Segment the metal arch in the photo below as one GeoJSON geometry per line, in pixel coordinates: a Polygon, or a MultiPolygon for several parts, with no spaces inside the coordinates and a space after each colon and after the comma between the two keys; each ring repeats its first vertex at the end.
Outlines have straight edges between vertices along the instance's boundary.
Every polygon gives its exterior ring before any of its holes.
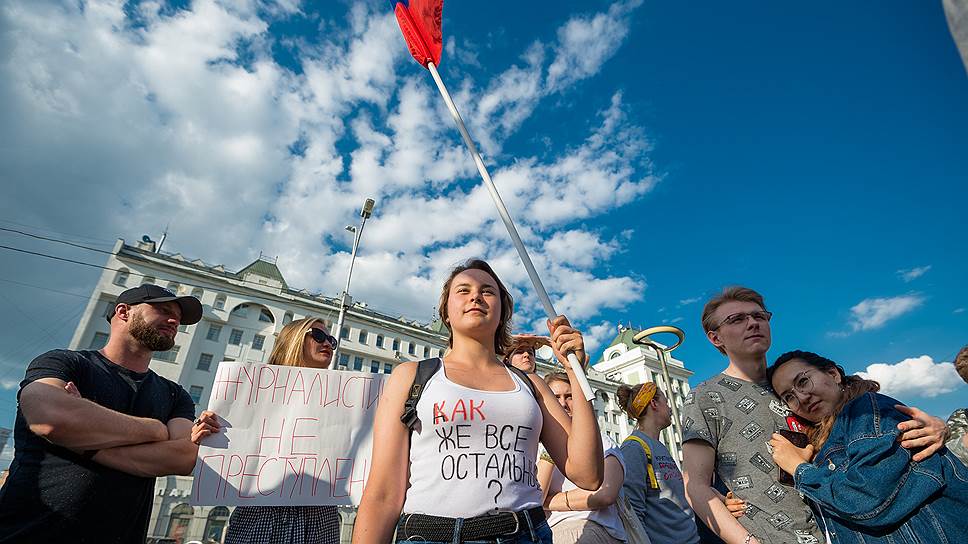
{"type": "Polygon", "coordinates": [[[667,325],[661,325],[648,328],[634,335],[632,341],[637,344],[650,346],[656,348],[655,343],[651,341],[650,336],[661,333],[669,333],[673,334],[677,337],[677,341],[673,346],[659,348],[666,352],[671,352],[683,343],[685,336],[684,331],[675,326],[667,325]]]}

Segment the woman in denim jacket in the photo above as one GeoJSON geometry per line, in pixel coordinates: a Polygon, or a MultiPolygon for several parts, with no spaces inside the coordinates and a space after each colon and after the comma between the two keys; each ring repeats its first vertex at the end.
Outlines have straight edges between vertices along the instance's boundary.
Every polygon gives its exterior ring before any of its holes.
{"type": "Polygon", "coordinates": [[[945,449],[920,462],[913,462],[911,452],[899,446],[897,424],[909,418],[894,408],[896,400],[878,393],[878,383],[855,375],[847,376],[839,365],[814,353],[795,351],[781,355],[767,372],[774,390],[797,416],[809,423],[807,431],[811,443],[806,448],[798,448],[780,434],[774,434],[771,440],[774,460],[780,468],[794,475],[795,489],[810,500],[822,519],[831,543],[951,543],[968,541],[968,469],[952,454],[945,449]]]}

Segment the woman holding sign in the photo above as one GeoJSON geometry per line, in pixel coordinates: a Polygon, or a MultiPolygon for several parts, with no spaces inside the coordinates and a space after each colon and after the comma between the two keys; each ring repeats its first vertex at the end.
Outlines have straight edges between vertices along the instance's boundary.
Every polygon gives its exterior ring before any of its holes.
{"type": "MultiPolygon", "coordinates": [[[[539,440],[566,477],[585,489],[597,489],[603,482],[603,452],[598,427],[591,404],[583,398],[574,400],[572,418],[566,414],[547,385],[538,376],[518,374],[502,363],[499,355],[509,348],[513,300],[487,262],[472,259],[452,270],[443,287],[437,312],[450,333],[450,348],[442,360],[399,364],[384,388],[375,421],[372,467],[357,515],[353,543],[388,543],[396,527],[397,542],[461,542],[466,541],[551,542],[551,533],[544,515],[536,465],[539,440]],[[435,370],[423,387],[413,387],[419,364],[435,370]],[[418,398],[411,428],[402,421],[408,398],[418,398]]],[[[583,338],[562,315],[549,323],[552,347],[575,390],[580,386],[564,354],[572,351],[580,361],[585,359],[583,338]]]]}
{"type": "MultiPolygon", "coordinates": [[[[239,506],[232,512],[224,544],[267,544],[284,542],[290,544],[338,544],[340,540],[340,518],[336,506],[239,506]]],[[[330,366],[337,340],[328,334],[326,326],[319,318],[309,317],[286,324],[279,334],[268,360],[269,364],[325,369],[330,366]]],[[[193,440],[197,445],[205,436],[218,431],[217,415],[207,410],[200,417],[193,433],[193,440]]]]}

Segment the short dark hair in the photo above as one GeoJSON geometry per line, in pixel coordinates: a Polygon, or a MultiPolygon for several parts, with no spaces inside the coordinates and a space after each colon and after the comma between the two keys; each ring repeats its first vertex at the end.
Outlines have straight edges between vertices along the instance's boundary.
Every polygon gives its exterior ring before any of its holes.
{"type": "Polygon", "coordinates": [[[968,382],[968,345],[965,345],[958,353],[955,358],[954,363],[955,368],[958,373],[965,382],[968,382]]]}
{"type": "Polygon", "coordinates": [[[507,289],[487,262],[476,258],[471,258],[452,269],[447,279],[443,285],[438,307],[438,314],[442,323],[448,328],[448,345],[453,348],[453,335],[447,310],[447,305],[449,297],[449,292],[453,279],[459,274],[468,270],[480,270],[490,275],[498,286],[501,303],[501,312],[499,324],[495,333],[494,344],[494,351],[499,354],[505,354],[511,343],[511,319],[513,315],[513,299],[507,289]]]}
{"type": "MultiPolygon", "coordinates": [[[[763,310],[767,310],[764,300],[761,294],[749,288],[738,286],[730,286],[725,288],[719,293],[708,301],[705,305],[702,313],[701,322],[704,332],[708,333],[718,325],[713,319],[713,315],[719,307],[730,301],[751,302],[760,306],[763,310]]],[[[717,346],[718,350],[725,356],[726,352],[724,348],[717,346]]]]}

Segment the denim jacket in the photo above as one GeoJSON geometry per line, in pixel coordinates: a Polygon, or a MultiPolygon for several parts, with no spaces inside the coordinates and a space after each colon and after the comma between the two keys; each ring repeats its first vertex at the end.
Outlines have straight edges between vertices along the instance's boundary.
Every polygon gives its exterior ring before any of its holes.
{"type": "Polygon", "coordinates": [[[945,448],[922,462],[913,462],[911,452],[899,446],[897,424],[910,418],[895,409],[896,400],[878,393],[868,393],[846,404],[837,419],[828,439],[811,463],[802,463],[794,474],[796,490],[812,502],[828,532],[832,543],[947,543],[968,542],[968,469],[945,448]]]}

